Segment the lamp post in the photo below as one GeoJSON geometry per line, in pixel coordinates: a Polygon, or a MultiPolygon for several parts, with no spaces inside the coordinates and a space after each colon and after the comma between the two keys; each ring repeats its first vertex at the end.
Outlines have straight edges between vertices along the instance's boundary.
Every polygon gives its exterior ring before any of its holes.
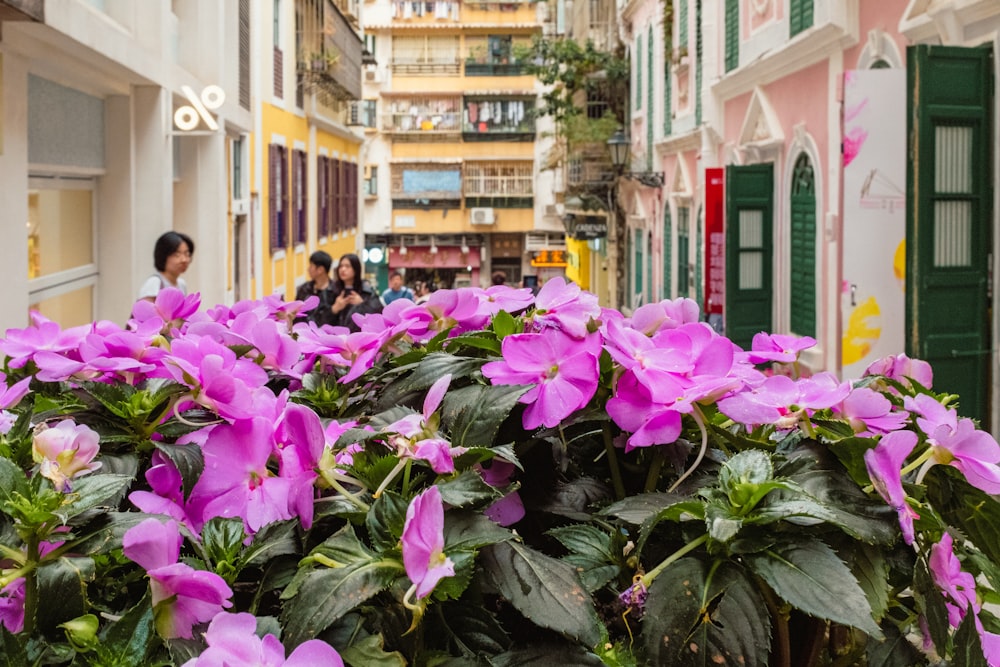
{"type": "Polygon", "coordinates": [[[609,151],[614,173],[609,192],[609,214],[611,218],[609,229],[608,248],[609,256],[615,263],[614,271],[610,274],[614,283],[611,287],[611,293],[617,302],[612,306],[621,309],[628,303],[627,299],[628,285],[627,228],[625,212],[620,202],[620,187],[623,179],[635,180],[644,187],[661,188],[664,183],[663,172],[634,172],[627,169],[630,162],[630,141],[623,128],[619,128],[607,141],[609,151]]]}

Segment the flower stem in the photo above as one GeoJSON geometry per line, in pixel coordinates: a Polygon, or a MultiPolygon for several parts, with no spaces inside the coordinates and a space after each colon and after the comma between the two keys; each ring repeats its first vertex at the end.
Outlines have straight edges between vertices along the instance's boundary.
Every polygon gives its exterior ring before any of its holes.
{"type": "Polygon", "coordinates": [[[361,500],[355,495],[346,490],[332,474],[330,470],[321,470],[320,472],[323,478],[333,489],[346,498],[362,511],[368,512],[371,507],[361,500]]]}
{"type": "Polygon", "coordinates": [[[695,461],[678,479],[668,490],[668,493],[672,492],[689,476],[694,472],[700,464],[707,450],[708,442],[708,434],[704,424],[704,419],[700,409],[697,404],[692,404],[692,415],[700,430],[702,437],[701,447],[695,461]]]}
{"type": "Polygon", "coordinates": [[[412,464],[412,459],[406,459],[406,464],[403,470],[402,493],[405,498],[409,493],[412,464]]]}
{"type": "Polygon", "coordinates": [[[602,428],[604,444],[613,485],[617,500],[621,500],[625,498],[625,491],[621,473],[617,459],[609,422],[605,422],[602,428]]]}
{"type": "Polygon", "coordinates": [[[38,600],[37,564],[39,560],[39,541],[37,535],[32,534],[27,541],[27,550],[26,567],[31,568],[25,573],[24,602],[24,611],[23,632],[25,636],[32,636],[36,619],[38,600]]]}
{"type": "Polygon", "coordinates": [[[665,457],[662,448],[657,448],[648,471],[644,488],[644,492],[649,493],[653,492],[656,488],[665,457]]]}
{"type": "Polygon", "coordinates": [[[641,582],[648,587],[657,576],[670,565],[698,547],[708,540],[709,535],[705,533],[672,554],[665,559],[652,570],[642,575],[641,582]]]}

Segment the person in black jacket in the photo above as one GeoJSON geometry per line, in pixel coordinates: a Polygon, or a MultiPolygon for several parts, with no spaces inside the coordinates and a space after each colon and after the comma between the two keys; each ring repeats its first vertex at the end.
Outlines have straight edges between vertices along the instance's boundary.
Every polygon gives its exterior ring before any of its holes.
{"type": "Polygon", "coordinates": [[[310,296],[316,295],[319,299],[319,304],[311,311],[297,317],[295,321],[310,321],[315,322],[317,326],[334,323],[334,315],[332,308],[334,299],[333,282],[330,277],[330,272],[332,265],[332,258],[327,252],[320,250],[313,253],[309,259],[308,273],[310,280],[299,286],[296,292],[295,299],[299,301],[303,301],[310,296]]]}
{"type": "Polygon", "coordinates": [[[333,282],[333,300],[331,308],[333,315],[332,324],[347,327],[352,331],[358,331],[359,329],[352,316],[356,314],[364,314],[382,312],[382,302],[372,285],[362,277],[360,258],[355,254],[349,253],[342,256],[338,263],[336,278],[333,282]]]}

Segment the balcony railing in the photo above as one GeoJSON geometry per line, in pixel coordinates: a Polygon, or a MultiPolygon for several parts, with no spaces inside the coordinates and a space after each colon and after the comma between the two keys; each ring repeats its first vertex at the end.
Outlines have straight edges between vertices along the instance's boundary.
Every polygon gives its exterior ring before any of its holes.
{"type": "Polygon", "coordinates": [[[535,136],[534,101],[529,99],[467,99],[464,106],[462,131],[464,141],[533,141],[535,136]]]}
{"type": "Polygon", "coordinates": [[[450,75],[458,75],[461,71],[461,64],[458,60],[422,62],[414,61],[403,61],[395,60],[391,64],[393,74],[405,76],[427,76],[450,75]]]}
{"type": "Polygon", "coordinates": [[[466,61],[465,66],[465,76],[518,76],[524,74],[525,64],[516,62],[512,63],[508,62],[480,62],[471,59],[466,61]]]}
{"type": "Polygon", "coordinates": [[[587,188],[597,186],[610,185],[613,179],[614,171],[606,145],[598,144],[588,145],[571,153],[567,160],[567,184],[572,187],[582,187],[587,188]]]}

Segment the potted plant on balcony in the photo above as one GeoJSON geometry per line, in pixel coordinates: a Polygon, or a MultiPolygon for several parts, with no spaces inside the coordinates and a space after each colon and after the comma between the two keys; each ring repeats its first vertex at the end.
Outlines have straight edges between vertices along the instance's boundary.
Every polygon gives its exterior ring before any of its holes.
{"type": "Polygon", "coordinates": [[[595,296],[554,277],[537,292],[503,286],[437,291],[421,306],[401,300],[360,320],[360,332],[293,322],[316,302],[249,301],[200,311],[197,296],[164,289],[154,303],[140,302],[127,329],[106,321],[66,330],[40,316],[0,341],[5,360],[0,408],[0,641],[9,664],[283,664],[355,665],[716,665],[925,664],[947,657],[954,665],[999,665],[1000,625],[989,610],[999,573],[1000,444],[955,410],[957,397],[934,390],[930,366],[902,355],[880,360],[856,383],[797,370],[797,355],[815,341],[761,333],[746,352],[699,321],[698,307],[688,299],[648,304],[629,317],[598,307],[595,296]],[[162,336],[163,323],[183,322],[162,336]]]}

